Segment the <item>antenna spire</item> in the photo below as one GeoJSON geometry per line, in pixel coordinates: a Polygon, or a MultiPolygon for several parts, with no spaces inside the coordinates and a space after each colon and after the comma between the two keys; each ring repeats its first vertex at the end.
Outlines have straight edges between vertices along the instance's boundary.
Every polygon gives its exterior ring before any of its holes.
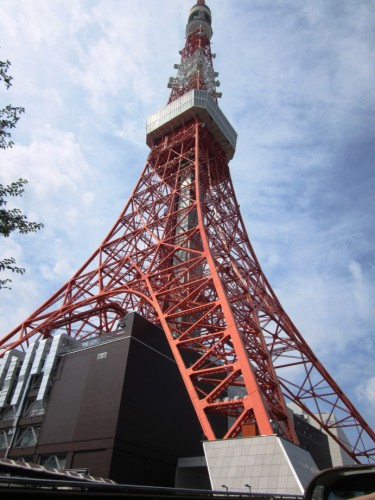
{"type": "Polygon", "coordinates": [[[172,89],[168,104],[193,89],[198,89],[208,91],[217,103],[217,99],[222,94],[215,89],[221,84],[216,78],[219,74],[213,70],[212,59],[216,56],[211,53],[210,42],[213,33],[212,28],[212,17],[210,8],[206,5],[204,0],[197,0],[197,2],[190,10],[185,33],[186,37],[185,47],[180,51],[181,57],[181,63],[174,66],[178,71],[176,76],[169,79],[168,87],[172,89]]]}

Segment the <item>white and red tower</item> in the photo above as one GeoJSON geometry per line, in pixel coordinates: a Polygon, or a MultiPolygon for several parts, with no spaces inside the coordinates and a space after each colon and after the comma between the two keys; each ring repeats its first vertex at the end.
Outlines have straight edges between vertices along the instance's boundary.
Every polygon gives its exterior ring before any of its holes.
{"type": "Polygon", "coordinates": [[[210,41],[212,34],[210,9],[202,0],[191,8],[186,29],[186,41],[176,75],[168,81],[171,92],[167,105],[148,118],[147,125],[147,143],[151,150],[139,179],[127,204],[102,244],[74,275],[51,298],[0,341],[3,362],[27,350],[32,342],[62,334],[79,341],[117,330],[127,312],[135,310],[149,320],[161,326],[165,333],[207,440],[235,438],[247,434],[255,436],[279,435],[295,445],[298,439],[287,403],[292,403],[311,418],[356,462],[374,461],[374,433],[319,361],[282,307],[261,269],[246,232],[227,164],[234,156],[237,134],[218,106],[217,74],[214,70],[210,41]]]}

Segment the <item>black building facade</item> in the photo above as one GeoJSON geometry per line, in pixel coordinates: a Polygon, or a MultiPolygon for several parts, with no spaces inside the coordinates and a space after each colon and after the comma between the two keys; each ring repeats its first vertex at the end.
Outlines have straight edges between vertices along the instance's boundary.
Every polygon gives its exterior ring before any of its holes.
{"type": "MultiPolygon", "coordinates": [[[[164,334],[162,330],[135,313],[127,315],[125,328],[113,335],[103,335],[85,345],[68,345],[62,353],[57,355],[44,401],[35,401],[43,379],[42,372],[31,377],[29,387],[25,389],[22,412],[16,420],[11,405],[6,405],[1,414],[0,428],[2,433],[0,456],[34,462],[47,466],[84,471],[94,476],[108,478],[121,483],[166,486],[174,486],[176,482],[176,471],[179,459],[202,457],[202,431],[164,334]],[[7,442],[6,436],[13,436],[7,442]]],[[[209,487],[207,474],[202,467],[187,468],[178,474],[180,485],[184,485],[184,476],[189,477],[189,483],[198,487],[209,487]]],[[[12,400],[15,389],[9,392],[8,401],[12,400]]]]}

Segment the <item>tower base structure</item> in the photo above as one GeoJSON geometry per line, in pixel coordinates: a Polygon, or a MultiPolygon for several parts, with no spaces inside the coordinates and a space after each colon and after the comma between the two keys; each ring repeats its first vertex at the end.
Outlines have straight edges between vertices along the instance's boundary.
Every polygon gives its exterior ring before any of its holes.
{"type": "Polygon", "coordinates": [[[227,489],[231,491],[262,493],[293,494],[299,495],[304,493],[305,488],[314,475],[318,472],[318,468],[308,451],[276,435],[248,437],[226,440],[207,441],[203,443],[212,489],[217,490],[227,489]]]}
{"type": "MultiPolygon", "coordinates": [[[[43,468],[56,472],[80,473],[122,484],[212,490],[223,490],[224,485],[230,491],[272,494],[301,494],[315,472],[332,466],[332,454],[326,434],[290,409],[300,446],[277,435],[257,435],[257,429],[251,424],[244,426],[242,437],[210,441],[205,438],[163,330],[135,312],[129,312],[116,332],[80,342],[63,335],[31,344],[26,353],[13,349],[0,366],[0,374],[5,381],[0,392],[0,467],[6,468],[8,463],[1,461],[10,459],[9,472],[22,464],[40,472],[43,468]]],[[[229,420],[224,422],[228,429],[233,423],[229,420]]]]}

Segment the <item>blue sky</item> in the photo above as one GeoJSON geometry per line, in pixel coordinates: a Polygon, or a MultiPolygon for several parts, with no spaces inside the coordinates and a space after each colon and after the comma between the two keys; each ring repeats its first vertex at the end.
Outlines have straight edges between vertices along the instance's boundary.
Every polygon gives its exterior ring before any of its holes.
{"type": "MultiPolygon", "coordinates": [[[[236,154],[229,166],[250,238],[264,271],[288,314],[321,360],[370,424],[375,427],[375,368],[374,359],[375,263],[374,225],[375,199],[375,84],[375,0],[209,0],[213,21],[212,48],[223,94],[220,106],[239,134],[236,154]]],[[[0,182],[7,183],[21,176],[29,180],[25,196],[16,202],[33,219],[46,224],[38,235],[13,236],[1,242],[1,256],[15,256],[19,265],[28,269],[24,277],[13,276],[12,290],[1,290],[0,305],[1,334],[5,334],[35,310],[81,266],[107,234],[125,204],[146,161],[145,124],[147,116],[166,104],[169,93],[166,85],[184,43],[184,30],[192,0],[23,0],[0,0],[0,60],[10,59],[14,85],[10,90],[0,89],[0,106],[10,103],[27,108],[14,134],[15,148],[0,152],[0,182]]]]}

